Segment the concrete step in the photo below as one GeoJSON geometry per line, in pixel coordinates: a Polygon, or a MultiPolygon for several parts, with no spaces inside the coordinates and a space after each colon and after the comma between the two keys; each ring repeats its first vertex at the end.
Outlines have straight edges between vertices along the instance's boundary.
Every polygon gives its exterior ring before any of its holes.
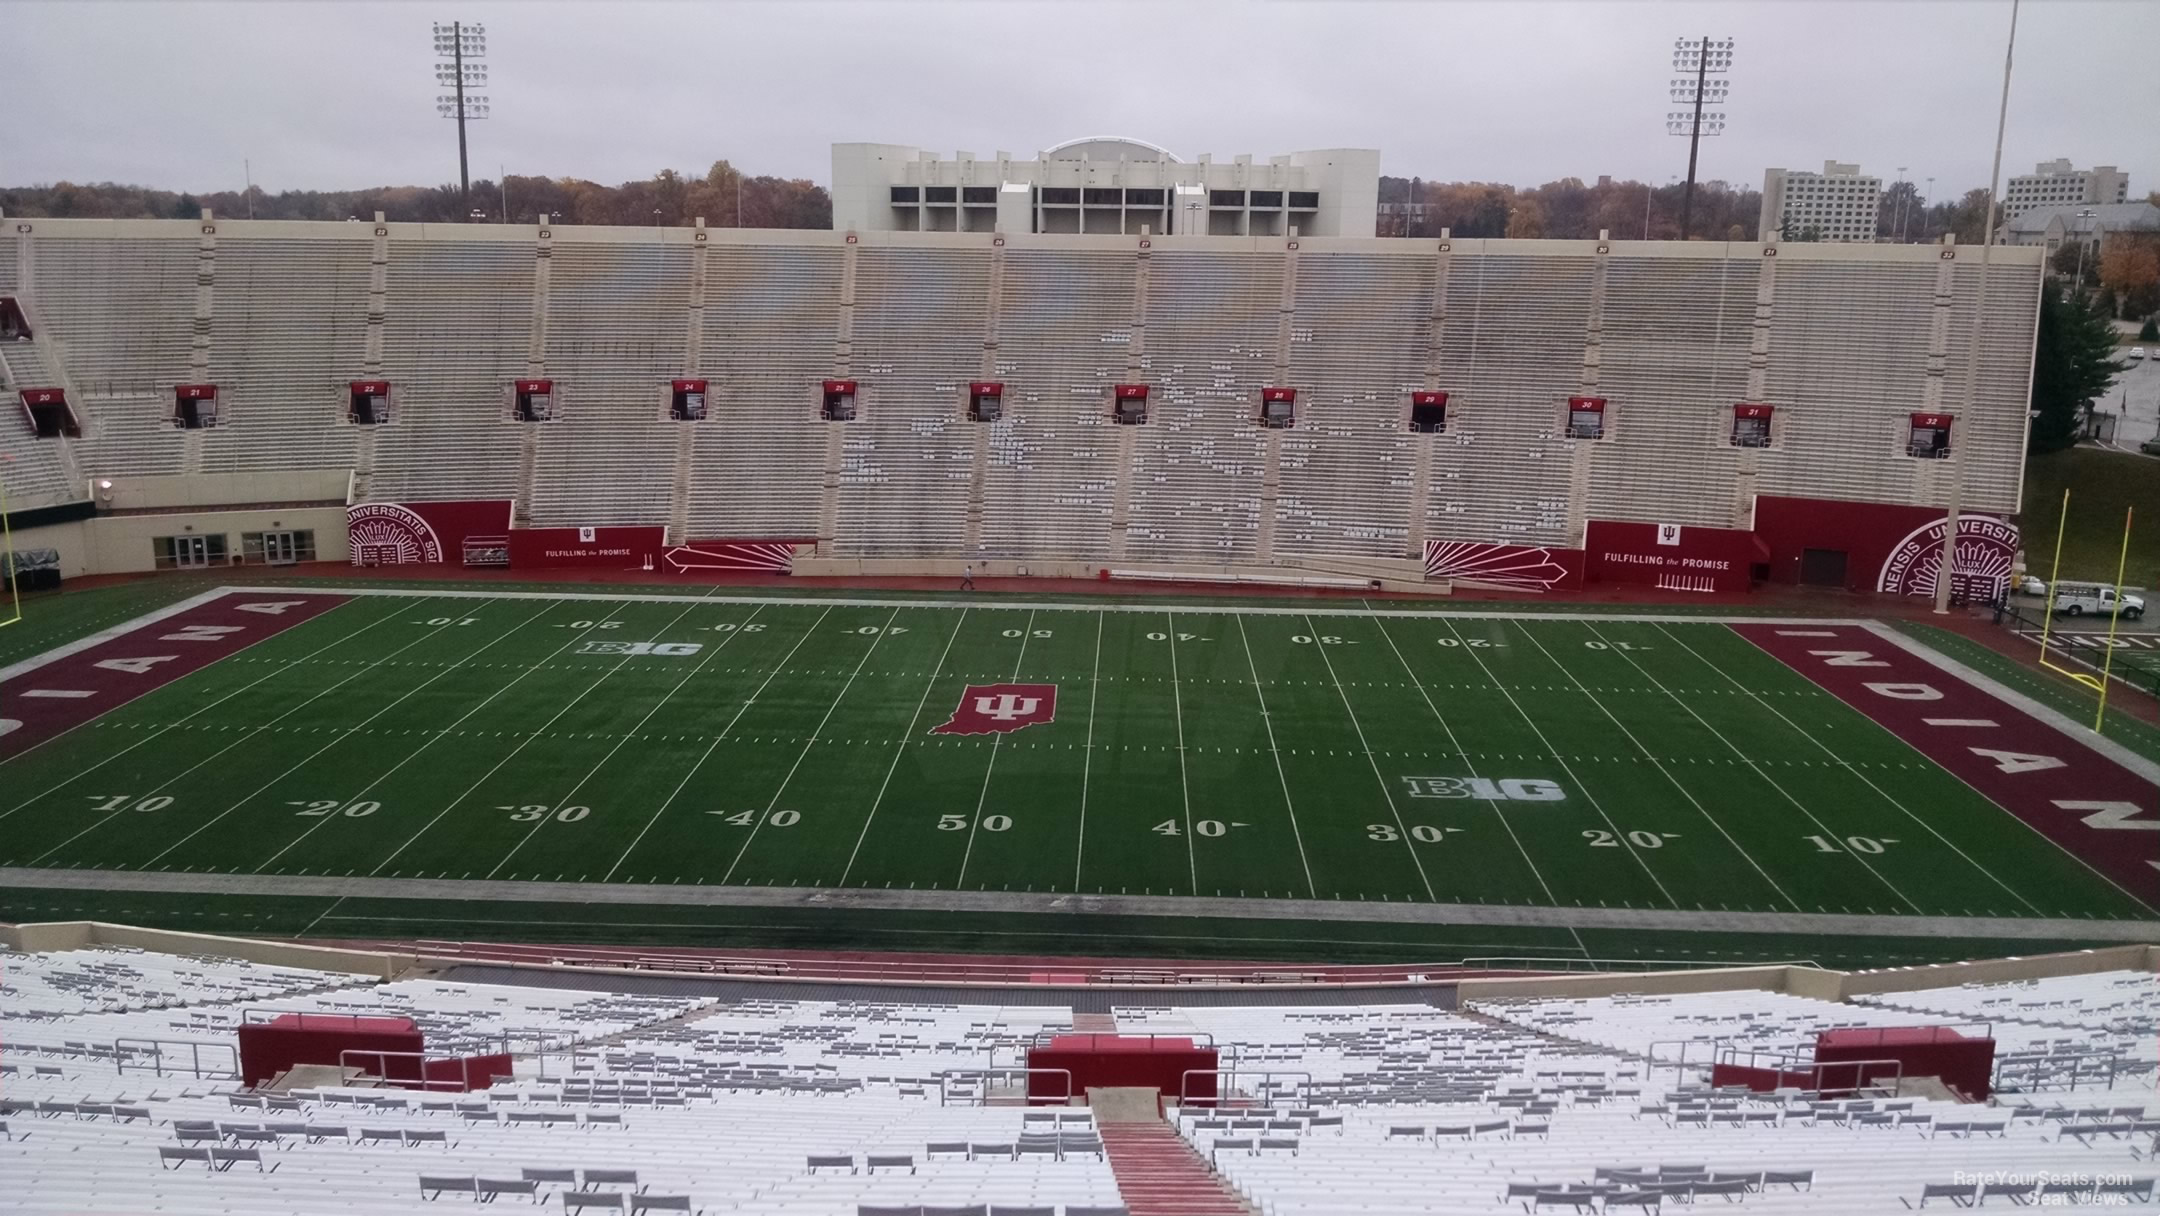
{"type": "Polygon", "coordinates": [[[1132,1216],[1251,1216],[1253,1209],[1168,1125],[1160,1121],[1097,1124],[1119,1191],[1132,1216]]]}

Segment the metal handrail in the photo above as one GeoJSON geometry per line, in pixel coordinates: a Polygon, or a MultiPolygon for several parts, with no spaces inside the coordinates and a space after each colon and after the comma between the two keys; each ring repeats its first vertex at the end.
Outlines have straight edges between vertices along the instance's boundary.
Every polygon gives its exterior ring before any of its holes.
{"type": "Polygon", "coordinates": [[[309,1010],[252,1007],[241,1010],[241,1025],[251,1025],[287,1017],[297,1018],[301,1027],[305,1028],[309,1019],[342,1021],[349,1026],[363,1019],[406,1021],[418,1030],[418,1022],[407,1015],[391,1013],[354,1014],[309,1010]]]}
{"type": "Polygon", "coordinates": [[[1826,1091],[1878,1094],[1895,1097],[1902,1085],[1904,1061],[1896,1059],[1880,1059],[1819,1061],[1766,1051],[1730,1047],[1717,1060],[1717,1064],[1775,1072],[1781,1084],[1788,1073],[1804,1073],[1814,1083],[1800,1090],[1804,1094],[1820,1094],[1826,1091]],[[1853,1068],[1851,1085],[1824,1085],[1826,1070],[1853,1068]],[[1889,1083],[1885,1085],[1880,1076],[1870,1080],[1868,1068],[1884,1066],[1891,1070],[1889,1083]],[[1766,1057],[1771,1061],[1768,1065],[1757,1062],[1766,1057]],[[1744,1055],[1747,1063],[1739,1062],[1744,1055]]]}
{"type": "Polygon", "coordinates": [[[1252,1077],[1291,1076],[1304,1078],[1304,1089],[1310,1089],[1313,1083],[1312,1073],[1300,1070],[1269,1070],[1247,1071],[1233,1068],[1195,1069],[1184,1070],[1180,1078],[1179,1101],[1181,1107],[1196,1102],[1189,1095],[1189,1080],[1194,1075],[1212,1075],[1217,1077],[1217,1093],[1213,1098],[1197,1099],[1202,1103],[1211,1103],[1220,1109],[1226,1092],[1232,1087],[1239,1076],[1252,1077]],[[1226,1077],[1230,1079],[1227,1083],[1222,1080],[1226,1077]]]}
{"type": "Polygon", "coordinates": [[[1085,1037],[1091,1040],[1105,1038],[1121,1040],[1142,1039],[1152,1042],[1159,1039],[1182,1039],[1213,1050],[1217,1045],[1214,1035],[1207,1031],[1161,1031],[1157,1032],[1137,1031],[1103,1032],[1038,1030],[1030,1037],[1029,1046],[1033,1048],[1061,1038],[1085,1037]]]}
{"type": "MultiPolygon", "coordinates": [[[[423,1090],[445,1089],[452,1092],[469,1092],[476,1088],[472,1083],[475,1056],[439,1056],[421,1052],[413,1052],[347,1048],[339,1052],[339,1066],[341,1070],[354,1069],[398,1088],[417,1088],[423,1090]],[[390,1058],[409,1058],[420,1062],[417,1080],[392,1079],[381,1065],[390,1058]],[[440,1062],[457,1062],[461,1079],[436,1081],[428,1077],[428,1064],[440,1062]],[[376,1059],[381,1070],[374,1074],[367,1074],[348,1061],[355,1056],[376,1059]]],[[[502,1079],[503,1074],[491,1074],[483,1078],[489,1086],[497,1079],[502,1079]]]]}
{"type": "MultiPolygon", "coordinates": [[[[189,1063],[186,1072],[199,1079],[237,1079],[240,1075],[238,1052],[233,1044],[123,1037],[114,1039],[113,1050],[116,1072],[126,1073],[131,1056],[148,1055],[154,1075],[165,1076],[165,1048],[169,1046],[174,1048],[185,1047],[189,1049],[189,1063]],[[206,1047],[230,1053],[232,1065],[222,1070],[207,1070],[200,1059],[200,1050],[206,1047]]],[[[176,1074],[182,1070],[177,1063],[171,1069],[176,1074]]]]}
{"type": "Polygon", "coordinates": [[[1629,971],[1731,969],[1738,967],[1804,967],[1820,970],[1824,969],[1818,961],[1808,959],[1770,960],[1758,962],[1739,963],[1698,960],[1633,959],[1511,956],[1483,956],[1463,959],[1453,966],[1465,969],[1501,970],[1598,971],[1624,970],[1629,971]]]}
{"type": "MultiPolygon", "coordinates": [[[[1072,1074],[1069,1069],[1020,1067],[989,1069],[959,1069],[947,1070],[938,1074],[940,1106],[950,1105],[951,1081],[981,1076],[985,1081],[982,1105],[988,1105],[988,1080],[998,1077],[1045,1075],[1062,1075],[1066,1082],[1064,1095],[1044,1095],[1040,1100],[1045,1103],[1069,1104],[1074,1094],[1072,1074]]],[[[1023,1092],[1025,1104],[1035,1104],[1037,1096],[1023,1092]]]]}
{"type": "MultiPolygon", "coordinates": [[[[2048,1092],[2055,1089],[2072,1092],[2078,1089],[2081,1078],[2090,1076],[2100,1089],[2113,1089],[2118,1075],[2133,1070],[2133,1063],[2115,1052],[2095,1051],[1997,1058],[1991,1079],[1993,1089],[2015,1092],[2048,1092]],[[2089,1072],[2084,1067],[2085,1061],[2095,1061],[2104,1066],[2105,1076],[2101,1077],[2098,1068],[2089,1072]],[[2067,1080],[2067,1084],[2056,1085],[2059,1080],[2067,1080]]],[[[2142,1071],[2141,1061],[2135,1071],[2142,1071]]]]}

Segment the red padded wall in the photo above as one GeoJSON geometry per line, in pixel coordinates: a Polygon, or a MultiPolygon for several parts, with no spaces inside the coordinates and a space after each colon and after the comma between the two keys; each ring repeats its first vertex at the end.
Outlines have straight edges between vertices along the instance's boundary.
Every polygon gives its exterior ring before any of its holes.
{"type": "MultiPolygon", "coordinates": [[[[1173,1101],[1180,1093],[1187,1069],[1216,1069],[1218,1057],[1216,1049],[1197,1047],[1189,1038],[1155,1038],[1085,1034],[1055,1036],[1048,1047],[1030,1049],[1028,1061],[1029,1068],[1067,1069],[1072,1075],[1072,1096],[1083,1098],[1089,1088],[1116,1087],[1153,1087],[1173,1101]]],[[[1028,1091],[1031,1100],[1056,1100],[1063,1092],[1063,1078],[1052,1075],[1029,1074],[1028,1091]]],[[[1216,1093],[1216,1077],[1211,1074],[1193,1076],[1183,1090],[1190,1097],[1212,1099],[1216,1093]]]]}
{"type": "MultiPolygon", "coordinates": [[[[244,1023],[237,1029],[243,1083],[257,1087],[297,1064],[339,1065],[341,1051],[354,1050],[421,1053],[422,1033],[411,1019],[396,1017],[357,1017],[348,1015],[288,1013],[269,1021],[244,1023]]],[[[358,1066],[373,1068],[371,1061],[357,1061],[358,1066]]],[[[402,1062],[411,1067],[419,1062],[407,1059],[402,1062]]]]}
{"type": "Polygon", "coordinates": [[[1836,1061],[1873,1060],[1900,1060],[1904,1076],[1932,1076],[1971,1101],[1983,1101],[1989,1097],[1995,1044],[1992,1039],[1968,1037],[1944,1026],[1852,1028],[1820,1032],[1817,1040],[1815,1058],[1818,1064],[1836,1061]]]}

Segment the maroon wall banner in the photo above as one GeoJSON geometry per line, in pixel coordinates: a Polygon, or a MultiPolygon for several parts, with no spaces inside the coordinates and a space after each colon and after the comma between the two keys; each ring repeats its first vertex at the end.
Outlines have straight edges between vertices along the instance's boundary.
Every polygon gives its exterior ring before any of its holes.
{"type": "Polygon", "coordinates": [[[469,537],[500,537],[509,531],[512,503],[507,500],[439,501],[408,503],[363,503],[348,507],[348,535],[351,565],[374,566],[422,563],[459,562],[469,537]]]}
{"type": "MultiPolygon", "coordinates": [[[[1955,591],[1968,600],[1995,600],[2005,592],[2021,540],[2018,527],[1993,516],[1961,514],[1957,522],[1955,591]]],[[[1879,572],[1876,591],[1903,596],[1934,597],[1941,575],[1949,521],[1946,515],[1914,529],[1891,548],[1879,572]]]]}
{"type": "Polygon", "coordinates": [[[1705,592],[1746,592],[1752,585],[1752,566],[1769,560],[1769,549],[1752,531],[1668,524],[1591,520],[1586,529],[1587,576],[1590,580],[1646,584],[1669,590],[1705,592]]]}
{"type": "MultiPolygon", "coordinates": [[[[1778,582],[1827,581],[1842,564],[1841,585],[1855,591],[1915,596],[1933,596],[1947,518],[1940,509],[1902,505],[1766,496],[1757,499],[1755,529],[1770,548],[1771,579],[1778,582]]],[[[2001,593],[2020,543],[2017,527],[1992,514],[1960,514],[1958,534],[1959,593],[1976,600],[1992,599],[2001,593]]]]}
{"type": "Polygon", "coordinates": [[[665,566],[670,572],[711,571],[732,573],[789,574],[798,548],[814,548],[815,539],[752,539],[696,540],[668,548],[664,555],[665,566]]]}
{"type": "Polygon", "coordinates": [[[509,538],[510,565],[514,568],[556,567],[591,567],[613,569],[652,569],[658,566],[664,546],[665,529],[658,526],[604,527],[529,528],[512,531],[509,538]]]}
{"type": "Polygon", "coordinates": [[[1425,548],[1425,570],[1427,579],[1446,579],[1463,583],[1531,593],[1580,589],[1584,580],[1584,550],[1481,542],[1427,540],[1425,548]]]}

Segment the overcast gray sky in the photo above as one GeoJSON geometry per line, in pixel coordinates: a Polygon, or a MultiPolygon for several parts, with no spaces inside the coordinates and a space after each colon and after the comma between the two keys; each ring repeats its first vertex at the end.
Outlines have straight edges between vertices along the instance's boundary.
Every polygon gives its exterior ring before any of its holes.
{"type": "MultiPolygon", "coordinates": [[[[267,190],[454,182],[455,132],[435,113],[430,23],[456,18],[486,24],[494,117],[472,127],[473,174],[541,173],[614,183],[672,167],[696,173],[723,156],[754,172],[827,180],[830,142],[864,140],[1023,156],[1073,136],[1114,133],[1154,140],[1185,156],[1374,145],[1388,174],[1535,184],[1561,176],[1662,178],[1685,171],[1685,142],[1664,134],[1671,40],[1683,34],[1738,38],[1727,135],[1706,142],[1701,176],[1759,185],[1763,168],[1849,159],[1890,181],[1900,165],[1945,192],[1986,183],[2010,0],[1900,0],[1661,4],[1540,2],[1265,3],[1205,0],[925,3],[417,3],[120,3],[0,2],[8,117],[0,127],[0,184],[111,180],[197,191],[239,187],[244,158],[267,190]]],[[[2127,168],[2134,197],[2160,186],[2160,1],[2026,0],[2020,18],[2004,175],[2057,156],[2127,168]]]]}

